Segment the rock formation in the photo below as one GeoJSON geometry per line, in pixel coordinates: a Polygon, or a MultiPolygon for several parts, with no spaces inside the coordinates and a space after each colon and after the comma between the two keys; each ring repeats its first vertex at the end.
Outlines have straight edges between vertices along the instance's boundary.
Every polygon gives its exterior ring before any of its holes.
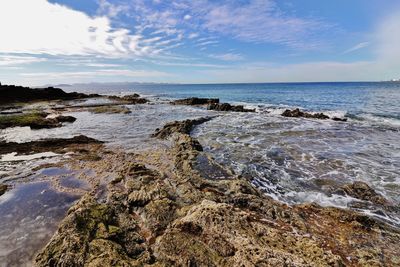
{"type": "MultiPolygon", "coordinates": [[[[96,192],[88,194],[69,210],[68,214],[47,246],[36,258],[36,266],[311,266],[400,266],[398,247],[400,240],[400,232],[381,222],[356,212],[334,208],[324,208],[314,204],[290,206],[276,201],[257,190],[245,179],[234,175],[226,179],[206,179],[196,167],[196,159],[203,154],[201,144],[187,133],[194,124],[187,122],[180,124],[175,122],[154,136],[162,138],[171,138],[173,146],[160,154],[154,152],[150,160],[143,156],[129,162],[118,162],[125,165],[118,177],[107,185],[107,198],[98,198],[96,192]]],[[[109,161],[103,161],[100,167],[109,170],[109,161]]]]}
{"type": "Polygon", "coordinates": [[[228,103],[212,103],[214,104],[209,104],[207,108],[208,110],[223,111],[244,112],[255,112],[255,109],[247,109],[242,105],[231,105],[228,103]]]}

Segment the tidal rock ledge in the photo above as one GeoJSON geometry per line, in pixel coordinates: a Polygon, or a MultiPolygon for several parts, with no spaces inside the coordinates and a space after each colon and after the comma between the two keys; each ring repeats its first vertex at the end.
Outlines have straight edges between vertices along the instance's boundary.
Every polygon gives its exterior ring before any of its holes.
{"type": "MultiPolygon", "coordinates": [[[[135,162],[114,162],[124,165],[119,177],[107,186],[107,199],[100,202],[93,194],[88,194],[69,210],[68,214],[47,246],[36,258],[36,266],[399,266],[400,260],[398,249],[400,234],[398,230],[369,217],[352,211],[335,208],[324,208],[314,204],[287,206],[268,197],[252,186],[249,180],[236,176],[220,180],[205,179],[195,167],[196,158],[202,154],[198,141],[186,133],[189,127],[167,127],[166,136],[174,135],[172,147],[159,156],[156,152],[149,158],[159,158],[155,161],[135,162]],[[162,170],[153,166],[164,166],[162,170]]],[[[110,161],[103,161],[100,166],[108,171],[110,161]]],[[[140,156],[140,161],[146,160],[140,156]]]]}

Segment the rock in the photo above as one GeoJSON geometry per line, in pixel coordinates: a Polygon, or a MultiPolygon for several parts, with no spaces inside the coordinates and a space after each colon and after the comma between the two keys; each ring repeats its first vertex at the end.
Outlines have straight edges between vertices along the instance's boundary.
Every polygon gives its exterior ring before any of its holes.
{"type": "Polygon", "coordinates": [[[333,117],[332,120],[337,121],[343,122],[347,122],[347,118],[343,118],[333,117]]]}
{"type": "MultiPolygon", "coordinates": [[[[310,204],[288,206],[267,196],[251,185],[251,181],[239,176],[213,180],[205,179],[195,167],[198,155],[204,155],[198,141],[188,134],[193,123],[175,122],[168,125],[165,137],[174,134],[172,147],[160,154],[155,152],[148,157],[137,155],[130,157],[124,153],[119,157],[111,156],[97,165],[96,171],[109,173],[111,167],[121,166],[120,177],[107,185],[106,197],[99,201],[89,193],[69,210],[68,214],[53,237],[36,259],[36,266],[313,266],[399,266],[398,247],[400,240],[400,231],[370,217],[353,211],[310,204]]],[[[358,185],[357,190],[368,191],[364,185],[358,185]]]]}
{"type": "Polygon", "coordinates": [[[171,104],[178,105],[202,105],[215,104],[219,103],[219,99],[207,98],[201,98],[194,97],[190,98],[176,100],[171,102],[171,104]]]}
{"type": "Polygon", "coordinates": [[[242,105],[231,105],[228,103],[212,103],[214,104],[209,104],[207,108],[209,110],[224,111],[243,112],[255,112],[255,109],[247,109],[242,105]]]}
{"type": "Polygon", "coordinates": [[[150,101],[144,98],[140,98],[140,95],[136,94],[131,94],[133,95],[126,95],[121,97],[119,96],[109,96],[108,98],[115,101],[120,101],[125,102],[128,104],[143,104],[148,102],[150,101]]]}
{"type": "Polygon", "coordinates": [[[282,116],[287,117],[300,117],[307,118],[324,119],[329,119],[329,116],[326,115],[322,113],[311,114],[311,113],[304,112],[300,111],[297,107],[297,109],[291,110],[288,109],[283,112],[282,115],[282,116]]]}
{"type": "Polygon", "coordinates": [[[3,129],[11,127],[24,127],[28,126],[32,129],[41,129],[61,127],[63,122],[67,122],[72,123],[77,119],[71,116],[60,116],[53,118],[47,118],[48,114],[43,112],[31,112],[33,113],[28,113],[13,115],[8,115],[0,116],[0,129],[3,129]]]}
{"type": "Polygon", "coordinates": [[[195,126],[206,122],[212,119],[212,117],[204,117],[206,118],[194,119],[195,120],[176,121],[169,123],[168,123],[161,129],[156,129],[155,133],[152,136],[157,138],[164,139],[168,138],[170,136],[174,133],[182,133],[189,134],[193,128],[195,126]]]}
{"type": "Polygon", "coordinates": [[[65,116],[62,115],[55,117],[55,120],[60,123],[66,123],[64,122],[71,123],[72,123],[76,121],[76,118],[72,116],[65,116]]]}
{"type": "Polygon", "coordinates": [[[9,104],[15,102],[27,102],[36,101],[59,100],[69,100],[86,98],[93,97],[100,97],[96,94],[88,95],[74,92],[72,93],[67,93],[61,89],[52,87],[36,89],[26,87],[10,85],[4,85],[0,84],[0,104],[9,104]]]}
{"type": "MultiPolygon", "coordinates": [[[[354,183],[346,185],[340,188],[346,194],[350,196],[361,200],[368,201],[372,202],[372,203],[380,205],[384,205],[388,204],[388,202],[383,196],[379,194],[367,184],[363,182],[359,181],[354,182],[354,183]]],[[[337,191],[338,194],[341,191],[337,191]]]]}
{"type": "Polygon", "coordinates": [[[4,184],[0,184],[0,196],[4,194],[9,188],[9,186],[4,184]]]}
{"type": "Polygon", "coordinates": [[[62,153],[66,152],[65,149],[71,146],[91,144],[102,144],[102,142],[95,139],[80,135],[72,138],[66,139],[61,139],[53,138],[45,139],[23,143],[19,143],[11,142],[0,141],[0,154],[6,154],[15,152],[19,154],[26,154],[47,152],[51,151],[53,152],[62,153]]]}
{"type": "Polygon", "coordinates": [[[91,112],[96,113],[116,114],[130,114],[131,112],[131,111],[128,107],[124,106],[99,106],[101,107],[96,107],[92,109],[89,109],[91,112]]]}

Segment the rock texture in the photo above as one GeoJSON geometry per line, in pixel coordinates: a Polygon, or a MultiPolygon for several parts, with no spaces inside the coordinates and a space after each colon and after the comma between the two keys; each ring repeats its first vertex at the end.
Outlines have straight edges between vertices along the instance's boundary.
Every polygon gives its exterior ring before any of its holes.
{"type": "Polygon", "coordinates": [[[205,117],[207,118],[202,118],[198,119],[181,121],[176,121],[169,123],[168,123],[161,129],[156,129],[155,133],[151,136],[156,137],[162,139],[166,139],[174,133],[190,134],[194,126],[204,123],[212,119],[212,117],[205,117]]]}
{"type": "Polygon", "coordinates": [[[324,119],[329,119],[329,116],[326,115],[322,113],[319,113],[313,114],[301,111],[297,108],[298,109],[290,110],[288,109],[283,112],[282,115],[282,116],[287,117],[302,117],[307,118],[324,119]]]}
{"type": "Polygon", "coordinates": [[[136,94],[131,94],[133,95],[128,95],[120,97],[121,96],[109,96],[108,98],[112,100],[125,102],[128,104],[143,104],[148,102],[150,101],[144,98],[141,98],[140,95],[136,94]]]}
{"type": "Polygon", "coordinates": [[[247,109],[242,105],[231,105],[228,103],[216,103],[212,104],[209,104],[207,108],[208,110],[223,111],[242,112],[255,112],[255,109],[247,109]]]}
{"type": "Polygon", "coordinates": [[[344,186],[339,189],[338,192],[340,193],[342,192],[350,196],[361,200],[368,201],[372,202],[372,203],[380,205],[384,205],[388,204],[388,202],[383,196],[379,194],[367,184],[363,182],[359,181],[344,186]]]}
{"type": "Polygon", "coordinates": [[[0,84],[0,104],[9,104],[15,102],[28,102],[32,101],[55,100],[69,100],[85,98],[92,97],[98,97],[100,96],[95,94],[89,95],[74,92],[72,93],[67,93],[61,89],[52,87],[36,89],[26,87],[10,85],[4,85],[0,84]]]}
{"type": "MultiPolygon", "coordinates": [[[[170,136],[174,139],[173,146],[162,153],[155,152],[148,156],[138,156],[137,161],[117,162],[126,165],[117,177],[107,185],[106,198],[96,198],[96,191],[84,197],[72,208],[47,246],[36,258],[36,266],[246,266],[400,266],[400,258],[398,247],[400,240],[400,232],[380,222],[355,212],[333,208],[325,208],[312,204],[291,207],[267,197],[253,187],[249,181],[237,176],[216,180],[204,178],[200,170],[195,168],[197,158],[204,153],[199,142],[186,133],[189,127],[169,127],[165,134],[156,137],[170,136]]],[[[100,167],[109,169],[109,161],[102,161],[100,167]]]]}
{"type": "Polygon", "coordinates": [[[61,127],[63,123],[73,123],[77,119],[71,116],[62,116],[62,115],[52,118],[47,118],[48,114],[44,112],[34,112],[30,113],[26,113],[14,115],[6,115],[0,116],[0,129],[3,129],[11,127],[29,127],[32,129],[40,129],[61,127]]]}
{"type": "Polygon", "coordinates": [[[52,152],[61,153],[67,152],[68,148],[70,147],[89,144],[102,144],[102,142],[95,139],[80,135],[72,138],[64,139],[52,138],[29,142],[23,143],[10,142],[0,141],[0,154],[6,154],[15,152],[19,154],[27,154],[47,152],[52,151],[52,152]]]}
{"type": "Polygon", "coordinates": [[[202,105],[215,104],[219,103],[219,99],[207,98],[201,98],[194,97],[190,98],[176,100],[171,102],[171,104],[178,105],[202,105]]]}

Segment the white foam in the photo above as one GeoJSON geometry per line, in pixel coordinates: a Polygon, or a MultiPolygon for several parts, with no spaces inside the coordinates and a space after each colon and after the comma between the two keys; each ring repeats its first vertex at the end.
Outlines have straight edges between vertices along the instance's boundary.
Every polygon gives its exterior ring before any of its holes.
{"type": "Polygon", "coordinates": [[[38,153],[30,155],[25,155],[17,156],[17,153],[15,152],[11,152],[13,153],[6,154],[1,157],[0,162],[4,162],[23,161],[32,160],[37,159],[54,157],[60,155],[52,152],[50,152],[38,153]]]}

